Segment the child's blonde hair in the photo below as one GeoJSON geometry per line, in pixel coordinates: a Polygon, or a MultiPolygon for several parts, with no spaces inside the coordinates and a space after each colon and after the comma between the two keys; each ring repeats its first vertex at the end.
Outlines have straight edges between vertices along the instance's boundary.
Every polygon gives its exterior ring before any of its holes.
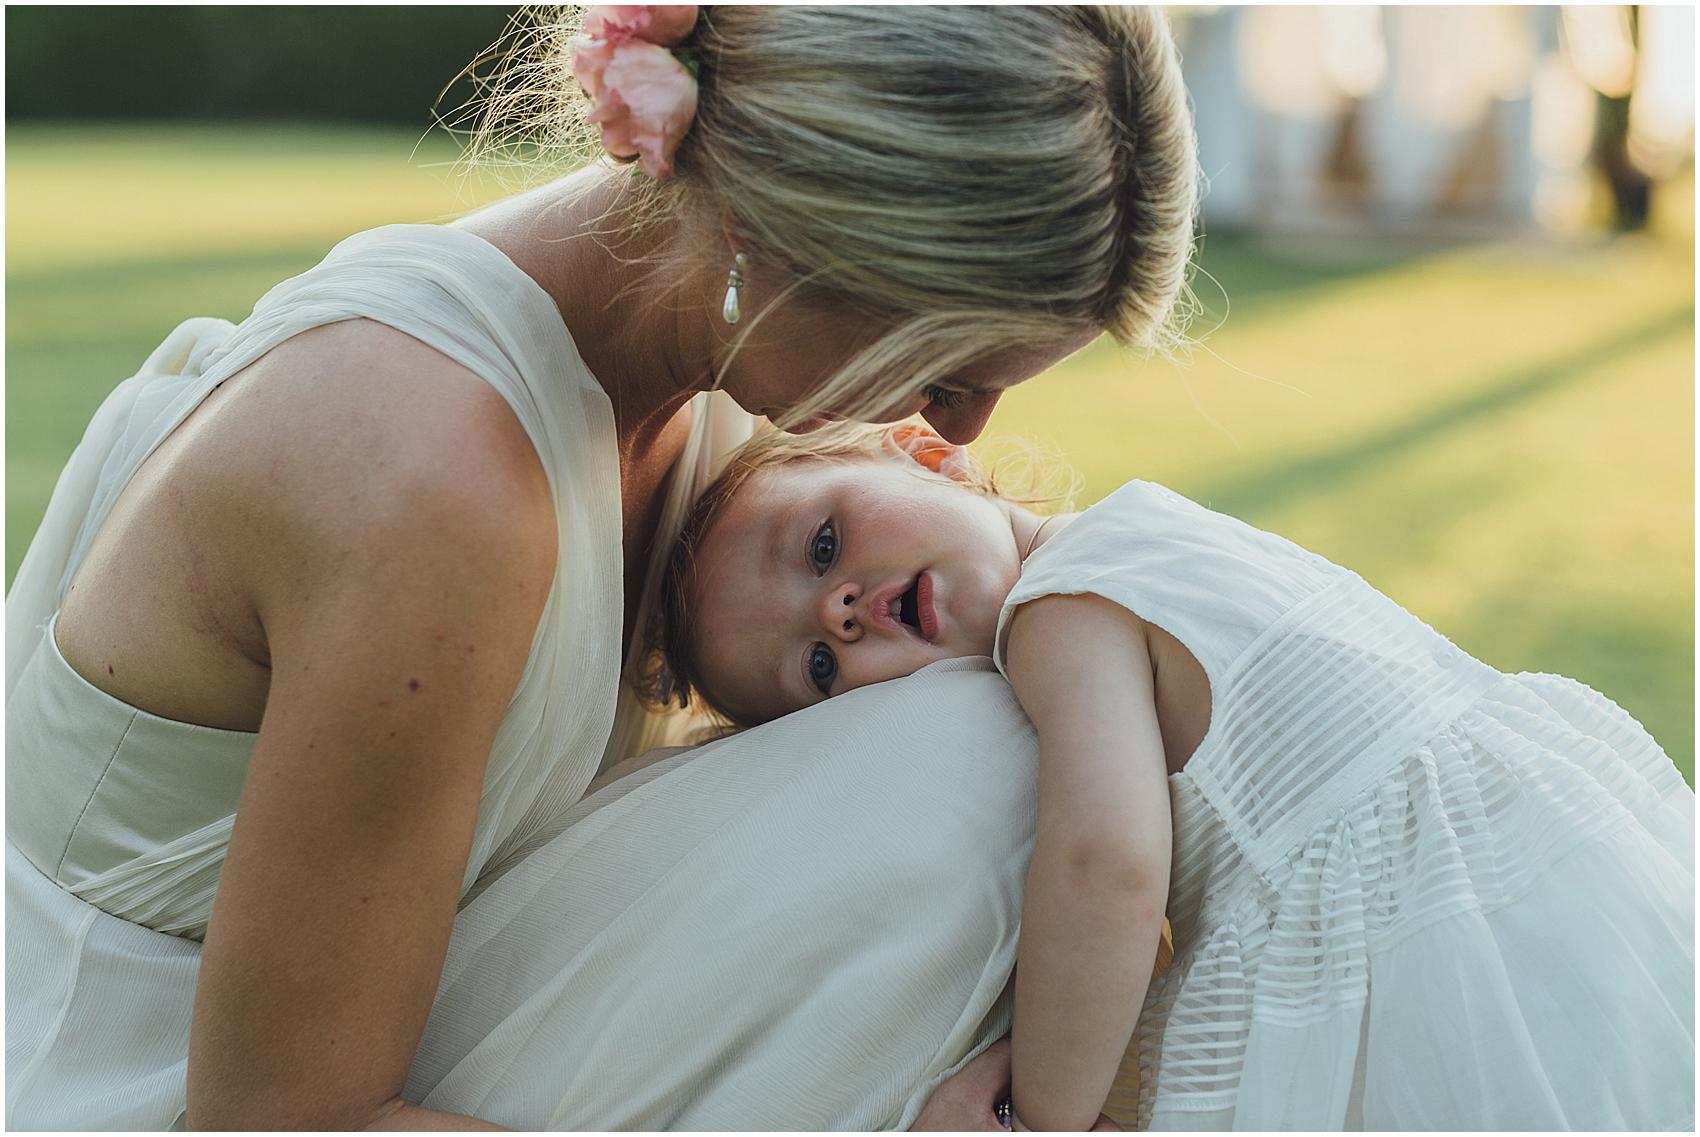
{"type": "MultiPolygon", "coordinates": [[[[789,298],[826,314],[849,309],[890,329],[819,385],[781,423],[791,426],[826,409],[865,420],[943,382],[985,355],[1107,331],[1121,344],[1164,351],[1179,337],[1170,322],[1186,284],[1198,195],[1196,144],[1176,48],[1160,7],[705,6],[684,48],[699,72],[699,108],[667,178],[634,177],[635,204],[603,220],[605,241],[659,220],[678,225],[683,238],[652,279],[678,282],[730,264],[731,246],[749,257],[750,273],[777,270],[789,298]]],[[[601,152],[566,61],[583,12],[568,8],[515,28],[516,48],[484,89],[472,160],[515,154],[531,171],[601,152]]],[[[760,314],[739,329],[749,336],[760,314]]]]}
{"type": "MultiPolygon", "coordinates": [[[[692,618],[698,577],[698,550],[734,495],[757,473],[800,461],[839,462],[900,459],[905,437],[921,428],[909,423],[877,425],[839,423],[799,436],[773,428],[761,431],[732,454],[723,470],[703,491],[687,514],[668,558],[655,617],[647,632],[648,658],[641,674],[640,694],[653,709],[688,708],[695,696],[699,709],[726,727],[755,725],[741,721],[705,686],[697,660],[692,618]]],[[[1054,510],[1071,508],[1078,481],[1071,467],[1029,443],[1007,440],[993,446],[1003,452],[994,462],[983,462],[962,450],[949,475],[966,490],[1020,505],[1054,510]]]]}

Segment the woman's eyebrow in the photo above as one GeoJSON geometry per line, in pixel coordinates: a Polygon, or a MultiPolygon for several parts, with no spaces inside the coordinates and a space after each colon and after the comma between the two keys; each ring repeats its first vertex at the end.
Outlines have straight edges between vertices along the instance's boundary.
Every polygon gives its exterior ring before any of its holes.
{"type": "Polygon", "coordinates": [[[973,383],[961,374],[939,379],[934,381],[937,386],[963,394],[976,397],[995,396],[1007,393],[1010,385],[989,385],[973,383]]]}

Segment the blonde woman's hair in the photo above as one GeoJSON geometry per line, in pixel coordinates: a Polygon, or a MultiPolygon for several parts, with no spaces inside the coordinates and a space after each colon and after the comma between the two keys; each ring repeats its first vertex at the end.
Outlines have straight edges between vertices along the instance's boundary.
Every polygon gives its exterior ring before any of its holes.
{"type": "MultiPolygon", "coordinates": [[[[807,434],[793,435],[772,427],[761,431],[732,454],[722,472],[703,490],[686,516],[669,556],[652,625],[646,630],[647,656],[640,674],[638,695],[653,709],[689,708],[694,698],[713,729],[756,725],[739,720],[703,681],[694,636],[695,592],[700,579],[698,556],[702,544],[732,499],[756,474],[797,462],[846,462],[901,459],[895,441],[914,424],[869,425],[840,422],[807,434]]],[[[1024,440],[1002,439],[986,446],[998,457],[986,462],[966,452],[950,477],[967,491],[1046,511],[1070,510],[1080,482],[1077,475],[1064,461],[1024,440]]]]}
{"type": "MultiPolygon", "coordinates": [[[[669,263],[657,278],[686,279],[678,270],[730,265],[727,235],[755,273],[780,271],[786,302],[806,303],[826,317],[845,310],[872,317],[887,331],[821,384],[781,424],[789,426],[826,408],[870,419],[1002,349],[1058,344],[1101,330],[1127,346],[1166,351],[1180,337],[1173,316],[1186,287],[1198,193],[1196,146],[1176,46],[1157,7],[835,7],[706,5],[685,48],[699,73],[699,112],[675,157],[675,177],[641,178],[634,204],[604,224],[614,234],[661,220],[679,225],[694,264],[669,263]]],[[[532,169],[548,168],[555,157],[600,153],[567,57],[583,11],[565,8],[534,17],[511,33],[517,45],[484,88],[472,159],[518,154],[532,169]]]]}

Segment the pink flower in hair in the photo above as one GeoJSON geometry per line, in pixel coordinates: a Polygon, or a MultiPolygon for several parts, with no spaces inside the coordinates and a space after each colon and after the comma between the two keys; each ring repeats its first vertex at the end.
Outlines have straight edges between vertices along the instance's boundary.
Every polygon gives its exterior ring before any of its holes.
{"type": "Polygon", "coordinates": [[[571,68],[594,105],[586,121],[599,126],[603,148],[616,157],[636,158],[644,171],[656,179],[673,174],[672,157],[695,117],[698,85],[690,71],[667,49],[687,36],[694,25],[697,11],[694,6],[593,6],[585,17],[585,29],[590,37],[573,45],[571,68]]]}
{"type": "Polygon", "coordinates": [[[586,120],[599,126],[603,148],[618,158],[636,158],[645,172],[656,179],[673,174],[672,156],[693,121],[697,105],[697,84],[689,72],[667,49],[640,40],[615,45],[593,44],[573,55],[574,71],[596,104],[586,120]]]}
{"type": "Polygon", "coordinates": [[[612,58],[615,45],[610,42],[580,38],[573,42],[570,57],[571,69],[582,88],[594,105],[602,99],[604,86],[604,74],[612,58]]]}
{"type": "Polygon", "coordinates": [[[635,39],[667,47],[677,46],[690,34],[696,22],[698,10],[696,5],[602,5],[588,8],[584,20],[584,32],[588,36],[614,44],[635,39]]]}

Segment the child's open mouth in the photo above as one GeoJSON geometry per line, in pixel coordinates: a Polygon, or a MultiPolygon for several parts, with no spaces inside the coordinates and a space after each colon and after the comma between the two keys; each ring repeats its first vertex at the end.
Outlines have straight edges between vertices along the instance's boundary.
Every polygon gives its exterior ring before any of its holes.
{"type": "Polygon", "coordinates": [[[933,606],[931,577],[922,571],[909,588],[892,603],[892,613],[901,623],[914,630],[927,642],[935,642],[937,635],[937,618],[933,606]]]}

